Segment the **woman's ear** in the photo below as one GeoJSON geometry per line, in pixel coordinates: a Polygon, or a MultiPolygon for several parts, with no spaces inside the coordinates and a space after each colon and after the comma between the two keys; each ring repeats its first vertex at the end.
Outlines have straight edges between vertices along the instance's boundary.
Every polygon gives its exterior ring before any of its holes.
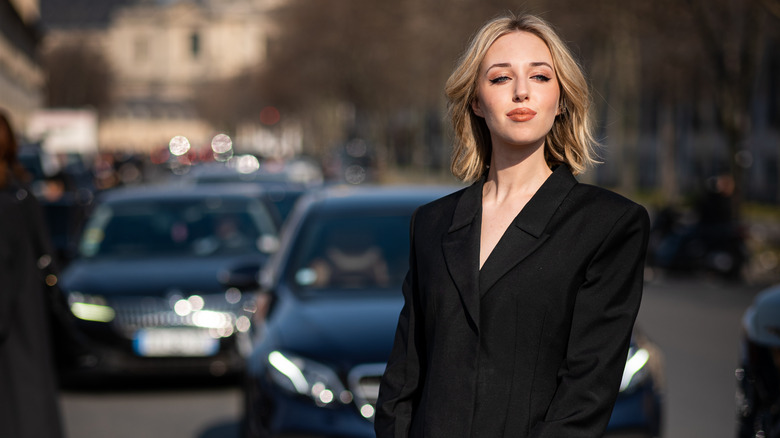
{"type": "Polygon", "coordinates": [[[565,100],[564,102],[562,98],[559,102],[556,113],[556,117],[565,113],[567,109],[566,107],[565,100]]]}
{"type": "Polygon", "coordinates": [[[474,114],[480,117],[484,117],[480,107],[479,102],[477,98],[474,98],[471,102],[471,107],[474,114]]]}

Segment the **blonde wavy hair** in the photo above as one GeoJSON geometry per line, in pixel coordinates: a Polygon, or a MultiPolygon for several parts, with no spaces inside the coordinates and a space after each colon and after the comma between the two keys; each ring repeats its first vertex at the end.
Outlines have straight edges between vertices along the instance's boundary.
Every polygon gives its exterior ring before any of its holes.
{"type": "Polygon", "coordinates": [[[551,130],[545,138],[544,155],[548,166],[552,167],[561,164],[567,165],[575,175],[596,163],[594,149],[598,144],[593,135],[592,120],[590,114],[590,91],[581,67],[551,25],[537,16],[509,14],[489,21],[476,33],[446,83],[445,92],[448,99],[448,109],[456,139],[451,162],[451,172],[462,181],[474,181],[484,175],[490,162],[492,147],[490,133],[484,119],[474,114],[471,104],[476,97],[478,76],[481,64],[489,48],[500,37],[511,32],[527,32],[535,35],[544,41],[550,51],[559,85],[561,113],[557,116],[551,130]]]}

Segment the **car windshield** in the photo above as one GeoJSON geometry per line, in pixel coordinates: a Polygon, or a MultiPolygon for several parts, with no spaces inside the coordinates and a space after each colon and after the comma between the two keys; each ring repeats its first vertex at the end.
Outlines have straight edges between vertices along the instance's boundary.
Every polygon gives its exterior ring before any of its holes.
{"type": "Polygon", "coordinates": [[[269,213],[259,201],[248,199],[214,199],[117,202],[100,205],[95,211],[86,227],[80,246],[80,256],[88,258],[111,256],[202,256],[259,252],[269,252],[276,241],[277,231],[269,213]]]}
{"type": "Polygon", "coordinates": [[[298,291],[371,290],[400,290],[405,275],[408,268],[408,239],[409,215],[394,215],[319,217],[309,217],[303,225],[303,230],[293,249],[290,266],[286,271],[289,284],[298,291]]]}

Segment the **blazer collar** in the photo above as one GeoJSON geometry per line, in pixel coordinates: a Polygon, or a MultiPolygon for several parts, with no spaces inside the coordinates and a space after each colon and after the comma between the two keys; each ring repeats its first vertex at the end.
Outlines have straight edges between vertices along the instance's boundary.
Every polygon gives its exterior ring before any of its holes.
{"type": "Polygon", "coordinates": [[[555,212],[573,187],[578,183],[567,166],[560,165],[555,168],[553,172],[534,195],[516,218],[514,223],[519,228],[537,238],[541,236],[555,212]]]}
{"type": "Polygon", "coordinates": [[[478,333],[479,309],[479,296],[478,292],[479,280],[479,258],[482,190],[484,178],[464,189],[454,209],[451,225],[442,241],[442,247],[447,268],[458,290],[469,323],[474,331],[478,333]]]}
{"type": "Polygon", "coordinates": [[[539,247],[547,238],[545,230],[552,217],[569,192],[578,183],[566,165],[559,165],[553,172],[527,204],[508,228],[480,270],[479,265],[479,256],[481,233],[482,190],[485,181],[484,177],[464,190],[455,208],[450,228],[443,241],[444,256],[451,276],[457,287],[462,301],[474,329],[478,331],[479,313],[479,300],[500,278],[539,247]]]}
{"type": "Polygon", "coordinates": [[[471,225],[478,213],[481,213],[481,206],[483,187],[486,177],[483,176],[480,180],[474,182],[471,186],[467,187],[458,201],[454,211],[451,225],[448,231],[450,233],[457,231],[464,227],[471,225]]]}

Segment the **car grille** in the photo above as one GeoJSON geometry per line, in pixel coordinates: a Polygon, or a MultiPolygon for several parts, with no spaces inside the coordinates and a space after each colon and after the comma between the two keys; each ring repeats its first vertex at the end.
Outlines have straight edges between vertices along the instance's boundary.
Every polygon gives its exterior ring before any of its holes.
{"type": "MultiPolygon", "coordinates": [[[[193,327],[198,326],[195,319],[198,312],[194,311],[183,315],[176,314],[168,300],[145,297],[137,299],[128,298],[114,301],[111,304],[117,314],[113,322],[116,330],[130,336],[139,329],[165,327],[193,327]]],[[[219,312],[227,320],[225,326],[234,326],[238,317],[244,313],[241,304],[231,304],[226,302],[223,295],[204,297],[205,303],[201,311],[219,312]]]]}
{"type": "Polygon", "coordinates": [[[381,377],[386,367],[383,362],[378,364],[365,364],[354,367],[350,372],[348,376],[348,380],[349,388],[353,395],[353,400],[362,416],[373,421],[378,396],[381,377]]]}

